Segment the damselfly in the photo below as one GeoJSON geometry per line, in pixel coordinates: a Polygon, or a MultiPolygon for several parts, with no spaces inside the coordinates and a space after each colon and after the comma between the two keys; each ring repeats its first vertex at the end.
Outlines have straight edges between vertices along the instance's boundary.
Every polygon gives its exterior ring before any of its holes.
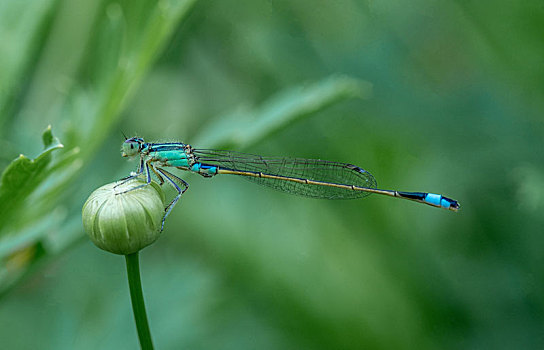
{"type": "Polygon", "coordinates": [[[146,183],[127,190],[131,191],[150,184],[152,179],[151,173],[155,174],[161,185],[166,181],[179,193],[166,208],[161,227],[162,231],[165,220],[183,193],[187,190],[189,185],[184,180],[163,168],[170,167],[193,172],[205,177],[212,177],[219,174],[240,175],[254,182],[288,193],[322,199],[346,199],[363,198],[373,193],[410,200],[436,207],[457,211],[461,207],[457,201],[438,194],[419,192],[408,192],[378,189],[376,181],[369,172],[355,165],[314,159],[268,157],[222,150],[196,149],[189,145],[180,142],[164,143],[148,143],[138,137],[126,138],[122,146],[122,156],[127,157],[139,156],[140,160],[137,172],[123,179],[123,183],[139,176],[145,172],[146,183]]]}

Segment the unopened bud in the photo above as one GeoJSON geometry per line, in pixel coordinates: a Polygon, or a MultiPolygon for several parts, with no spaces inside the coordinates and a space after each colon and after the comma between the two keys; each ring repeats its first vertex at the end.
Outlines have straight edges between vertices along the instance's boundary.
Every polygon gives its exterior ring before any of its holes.
{"type": "Polygon", "coordinates": [[[160,186],[154,182],[149,185],[127,192],[127,190],[146,183],[140,179],[135,179],[123,184],[115,183],[110,183],[99,188],[92,193],[84,204],[82,212],[83,225],[86,232],[95,245],[102,249],[113,253],[126,255],[136,252],[153,243],[160,236],[162,219],[164,214],[164,194],[160,186]]]}

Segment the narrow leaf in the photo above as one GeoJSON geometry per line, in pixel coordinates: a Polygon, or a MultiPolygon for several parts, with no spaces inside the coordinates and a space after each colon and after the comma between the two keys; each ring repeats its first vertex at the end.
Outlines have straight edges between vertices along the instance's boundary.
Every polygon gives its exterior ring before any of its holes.
{"type": "Polygon", "coordinates": [[[345,76],[334,75],[316,83],[309,85],[299,86],[285,90],[272,97],[258,109],[238,111],[217,120],[200,133],[203,136],[192,142],[200,147],[233,147],[237,149],[244,149],[254,144],[297,121],[310,116],[334,104],[353,98],[370,98],[372,91],[372,86],[369,82],[345,76]]]}

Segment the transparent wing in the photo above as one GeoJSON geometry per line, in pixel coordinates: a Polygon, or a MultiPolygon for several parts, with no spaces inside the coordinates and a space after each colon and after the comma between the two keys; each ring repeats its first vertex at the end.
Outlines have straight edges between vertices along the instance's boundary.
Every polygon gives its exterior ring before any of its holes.
{"type": "Polygon", "coordinates": [[[298,195],[316,198],[337,199],[363,198],[371,193],[331,186],[328,184],[338,184],[376,189],[377,184],[373,176],[368,172],[354,165],[313,159],[265,157],[249,154],[228,151],[201,149],[194,149],[193,153],[197,161],[203,164],[215,166],[224,169],[278,176],[289,178],[305,179],[322,182],[323,185],[308,184],[290,181],[284,179],[247,176],[243,176],[247,180],[285,192],[298,195]]]}

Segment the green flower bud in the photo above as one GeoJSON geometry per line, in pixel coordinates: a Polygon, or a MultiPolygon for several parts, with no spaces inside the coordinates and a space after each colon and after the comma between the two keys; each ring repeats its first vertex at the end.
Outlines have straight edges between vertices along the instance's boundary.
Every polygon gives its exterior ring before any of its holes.
{"type": "Polygon", "coordinates": [[[99,188],[92,193],[84,204],[82,211],[83,226],[93,243],[100,248],[113,253],[126,255],[134,253],[153,243],[160,235],[161,224],[164,213],[164,194],[160,186],[155,182],[136,190],[125,192],[130,189],[146,183],[140,179],[136,179],[115,187],[119,183],[110,183],[99,188]]]}

